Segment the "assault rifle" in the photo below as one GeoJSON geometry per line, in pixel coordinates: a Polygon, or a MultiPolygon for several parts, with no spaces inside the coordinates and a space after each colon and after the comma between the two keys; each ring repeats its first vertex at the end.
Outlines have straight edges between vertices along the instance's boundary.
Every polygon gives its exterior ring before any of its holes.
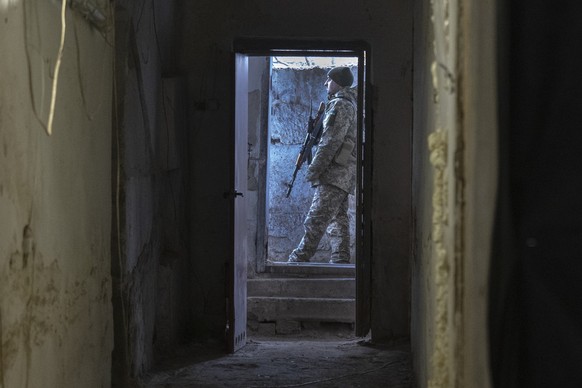
{"type": "Polygon", "coordinates": [[[325,109],[325,103],[321,102],[315,117],[312,117],[312,109],[310,106],[310,111],[307,128],[307,133],[295,163],[295,167],[292,178],[289,184],[287,184],[288,188],[286,195],[287,199],[289,197],[295,181],[298,172],[305,161],[310,165],[312,158],[312,147],[320,140],[323,124],[322,116],[325,109]]]}

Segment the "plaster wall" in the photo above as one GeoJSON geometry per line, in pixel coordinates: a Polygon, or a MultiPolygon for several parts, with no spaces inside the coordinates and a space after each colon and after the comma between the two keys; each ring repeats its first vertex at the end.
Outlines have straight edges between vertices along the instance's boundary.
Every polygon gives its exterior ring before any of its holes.
{"type": "Polygon", "coordinates": [[[190,189],[191,197],[190,218],[198,221],[191,231],[190,237],[195,270],[201,280],[200,289],[194,296],[197,316],[209,332],[222,336],[225,319],[225,266],[230,260],[229,235],[230,203],[222,197],[232,183],[231,157],[232,153],[231,135],[233,104],[233,75],[232,44],[235,37],[260,37],[294,39],[365,40],[371,45],[371,81],[373,88],[373,151],[372,204],[373,239],[372,244],[372,333],[377,341],[409,336],[409,321],[410,289],[409,264],[411,248],[411,137],[412,115],[411,87],[412,29],[412,3],[407,1],[347,1],[338,6],[337,2],[330,0],[315,2],[301,0],[232,2],[203,0],[193,3],[183,3],[181,10],[182,21],[180,69],[188,73],[192,113],[190,147],[192,151],[190,189]]]}
{"type": "Polygon", "coordinates": [[[460,72],[457,60],[459,55],[458,4],[454,2],[418,4],[416,14],[419,18],[415,63],[418,71],[415,75],[415,100],[419,102],[415,107],[415,163],[414,170],[415,178],[416,238],[416,252],[413,270],[413,344],[418,382],[420,387],[433,387],[456,386],[459,374],[455,357],[458,352],[461,311],[458,310],[461,295],[456,292],[462,287],[462,257],[458,257],[457,244],[462,244],[464,220],[462,204],[464,189],[462,127],[458,121],[460,93],[458,83],[460,72]]]}
{"type": "Polygon", "coordinates": [[[108,387],[111,379],[111,357],[113,333],[111,304],[110,245],[111,201],[111,121],[112,49],[108,41],[81,16],[67,8],[66,13],[67,26],[51,137],[46,131],[52,82],[61,31],[60,2],[44,1],[3,1],[0,7],[0,157],[0,387],[108,387]]]}
{"type": "Polygon", "coordinates": [[[463,257],[463,297],[460,308],[462,312],[462,345],[456,359],[462,359],[459,369],[461,374],[460,386],[469,386],[479,388],[489,388],[491,383],[489,359],[488,294],[492,239],[496,201],[498,174],[498,79],[497,26],[498,2],[491,0],[480,2],[461,1],[463,16],[460,20],[460,27],[463,32],[462,47],[462,55],[458,65],[466,76],[462,78],[462,113],[460,117],[464,132],[465,204],[464,243],[461,248],[463,257]]]}
{"type": "Polygon", "coordinates": [[[414,207],[416,224],[415,255],[412,271],[412,344],[417,385],[421,387],[488,387],[486,296],[492,217],[494,209],[496,143],[495,76],[494,3],[478,5],[455,1],[440,3],[417,2],[415,9],[415,65],[414,92],[415,96],[414,155],[414,207]]]}
{"type": "Polygon", "coordinates": [[[431,9],[428,1],[420,1],[415,3],[414,67],[414,117],[413,140],[413,215],[415,223],[414,257],[411,270],[411,300],[411,341],[416,382],[419,387],[426,387],[429,371],[429,349],[433,347],[434,327],[431,320],[434,315],[434,303],[430,293],[432,289],[429,282],[433,272],[429,269],[434,250],[431,233],[432,225],[432,184],[434,177],[430,164],[427,138],[429,133],[435,129],[435,122],[434,91],[430,69],[434,56],[432,45],[434,30],[431,26],[431,9]]]}
{"type": "Polygon", "coordinates": [[[145,0],[141,2],[116,2],[116,49],[114,147],[115,166],[113,171],[115,215],[113,252],[115,343],[113,358],[114,386],[130,386],[175,346],[188,338],[189,314],[189,289],[196,284],[189,276],[186,207],[186,185],[187,145],[184,80],[171,73],[173,59],[171,54],[173,2],[158,3],[145,0]]]}

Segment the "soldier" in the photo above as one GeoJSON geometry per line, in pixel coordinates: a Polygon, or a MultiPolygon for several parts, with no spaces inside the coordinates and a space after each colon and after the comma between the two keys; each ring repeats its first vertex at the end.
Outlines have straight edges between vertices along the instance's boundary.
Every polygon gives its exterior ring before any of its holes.
{"type": "Polygon", "coordinates": [[[297,248],[291,253],[288,259],[289,263],[308,262],[314,254],[323,235],[327,231],[332,248],[330,264],[347,264],[350,260],[350,240],[348,214],[348,194],[354,194],[356,172],[357,100],[355,90],[351,88],[353,76],[349,67],[335,67],[328,72],[328,77],[324,85],[327,89],[328,99],[325,110],[322,135],[313,159],[307,170],[306,179],[315,189],[311,206],[304,222],[305,233],[297,248]]]}

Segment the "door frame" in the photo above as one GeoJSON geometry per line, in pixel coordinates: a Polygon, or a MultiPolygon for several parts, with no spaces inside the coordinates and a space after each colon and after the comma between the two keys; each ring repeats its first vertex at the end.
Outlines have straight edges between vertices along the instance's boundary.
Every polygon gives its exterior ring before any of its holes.
{"type": "MultiPolygon", "coordinates": [[[[238,55],[257,56],[358,56],[358,113],[358,145],[358,169],[356,195],[356,219],[361,222],[356,222],[356,326],[355,335],[363,337],[369,333],[371,326],[371,283],[372,253],[371,244],[372,240],[371,211],[372,189],[372,143],[373,133],[371,113],[372,90],[370,80],[371,59],[370,46],[366,41],[339,41],[311,39],[307,40],[296,40],[257,38],[238,38],[233,41],[233,59],[238,55]]],[[[238,291],[233,287],[226,296],[233,302],[238,291]]],[[[235,275],[234,270],[235,266],[231,265],[228,278],[233,279],[235,275]]],[[[235,86],[237,81],[235,73],[235,86]]],[[[234,108],[236,110],[236,98],[234,108]]]]}

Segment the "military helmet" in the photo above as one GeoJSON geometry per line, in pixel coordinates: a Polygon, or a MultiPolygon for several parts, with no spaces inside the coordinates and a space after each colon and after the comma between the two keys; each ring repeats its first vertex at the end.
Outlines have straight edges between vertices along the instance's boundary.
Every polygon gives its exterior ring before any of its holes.
{"type": "Polygon", "coordinates": [[[327,76],[335,82],[342,87],[348,87],[352,85],[353,81],[353,75],[351,71],[348,67],[337,67],[332,69],[328,72],[327,76]]]}

